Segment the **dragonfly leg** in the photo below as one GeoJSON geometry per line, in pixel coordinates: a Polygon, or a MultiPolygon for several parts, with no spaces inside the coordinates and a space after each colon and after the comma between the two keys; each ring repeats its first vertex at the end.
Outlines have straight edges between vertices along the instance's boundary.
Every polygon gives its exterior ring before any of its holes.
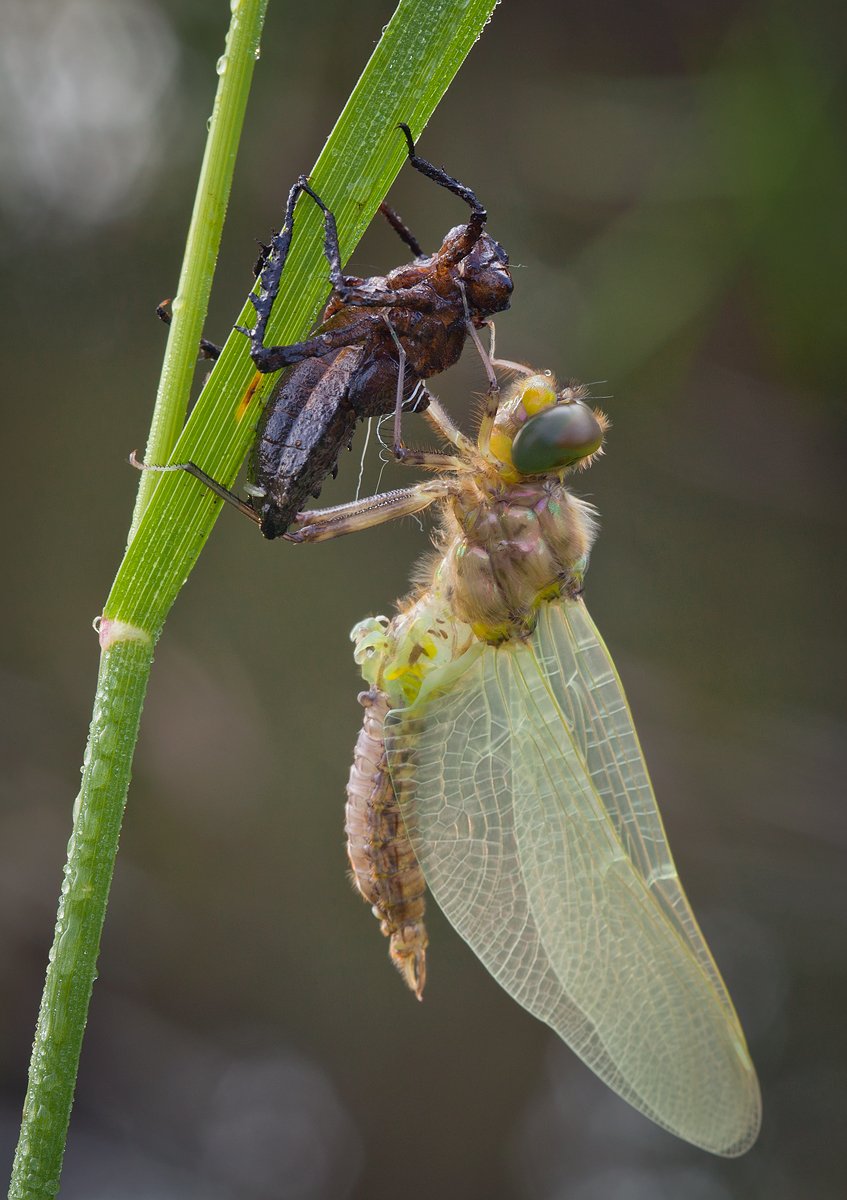
{"type": "Polygon", "coordinates": [[[471,189],[417,154],[414,140],[408,125],[402,122],[397,125],[406,138],[409,162],[412,167],[468,204],[471,209],[471,215],[460,243],[454,248],[453,257],[458,262],[469,253],[480,237],[487,219],[487,211],[471,189]]]}
{"type": "MultiPolygon", "coordinates": [[[[251,348],[251,355],[257,368],[261,373],[266,374],[300,362],[308,358],[322,358],[342,348],[360,343],[366,338],[371,329],[372,317],[363,315],[360,319],[334,329],[329,329],[306,340],[288,345],[267,347],[253,344],[251,348]]],[[[242,327],[237,327],[242,332],[250,332],[242,327]]]]}
{"type": "Polygon", "coordinates": [[[529,376],[537,373],[534,369],[526,365],[510,360],[500,359],[496,357],[495,350],[495,327],[493,321],[489,320],[484,323],[488,326],[489,332],[489,342],[488,357],[492,367],[515,372],[529,376]]]}
{"type": "Polygon", "coordinates": [[[423,250],[414,235],[396,211],[383,200],[379,210],[404,243],[408,246],[416,258],[423,256],[423,250]]]}
{"type": "Polygon", "coordinates": [[[391,491],[337,506],[297,514],[298,528],[283,534],[284,538],[295,543],[323,541],[373,527],[420,512],[445,496],[448,490],[444,484],[433,481],[408,488],[391,491]]]}
{"type": "MultiPolygon", "coordinates": [[[[462,453],[467,454],[472,453],[474,449],[474,442],[459,429],[438,399],[425,388],[428,399],[428,406],[424,413],[424,417],[431,423],[436,432],[462,453]]],[[[455,458],[451,456],[450,463],[455,466],[455,458]]]]}
{"type": "Polygon", "coordinates": [[[465,322],[467,331],[477,350],[486,373],[488,384],[483,412],[480,421],[477,443],[480,453],[486,458],[490,458],[489,449],[490,438],[499,406],[500,388],[495,371],[493,361],[483,346],[470,315],[463,283],[460,279],[458,283],[462,296],[465,313],[465,322]]]}
{"type": "Polygon", "coordinates": [[[138,470],[165,473],[181,471],[196,478],[210,490],[256,524],[261,524],[261,516],[253,507],[221,484],[210,475],[191,461],[177,464],[156,465],[146,463],[138,459],[135,450],[130,455],[128,460],[130,464],[138,470]]]}
{"type": "Polygon", "coordinates": [[[303,353],[301,348],[308,343],[299,343],[288,346],[266,347],[264,341],[268,320],[278,293],[293,234],[295,205],[301,194],[306,193],[317,205],[324,215],[324,252],[328,262],[330,279],[334,287],[342,289],[347,285],[341,269],[340,253],[335,216],[310,185],[302,174],[289,191],[282,228],[272,239],[270,246],[260,259],[261,266],[258,291],[251,292],[248,297],[256,311],[255,324],[250,328],[239,326],[235,327],[251,339],[251,354],[259,370],[268,373],[307,357],[315,356],[316,352],[303,353]]]}
{"type": "Polygon", "coordinates": [[[263,247],[263,264],[259,275],[258,292],[251,292],[249,298],[256,311],[256,323],[251,329],[235,327],[251,338],[251,351],[255,356],[256,349],[263,349],[264,336],[271,309],[278,293],[280,281],[293,234],[294,210],[297,200],[307,185],[305,176],[301,176],[289,191],[283,223],[278,233],[273,235],[269,248],[263,247]]]}
{"type": "MultiPolygon", "coordinates": [[[[404,397],[406,353],[394,327],[386,315],[385,321],[398,352],[398,374],[393,426],[393,453],[396,461],[407,465],[428,467],[435,469],[450,469],[455,466],[454,456],[443,451],[433,450],[429,451],[417,450],[406,447],[402,439],[402,421],[404,397]]],[[[443,409],[438,405],[441,414],[446,417],[443,409]]],[[[437,418],[433,423],[437,425],[437,418]]]]}

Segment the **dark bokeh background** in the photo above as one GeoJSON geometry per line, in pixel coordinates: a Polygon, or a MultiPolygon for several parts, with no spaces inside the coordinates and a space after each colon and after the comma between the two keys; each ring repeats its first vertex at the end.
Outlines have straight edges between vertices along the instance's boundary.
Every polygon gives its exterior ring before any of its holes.
{"type": "MultiPolygon", "coordinates": [[[[62,1194],[68,1200],[285,1200],[450,1196],[498,1200],[711,1200],[843,1196],[847,1036],[842,589],[838,580],[845,510],[838,465],[844,426],[847,165],[837,113],[843,88],[841,6],[806,3],[506,0],[430,125],[420,148],[476,187],[516,265],[515,309],[498,322],[500,352],[593,382],[613,420],[607,456],[580,484],[604,515],[586,596],[626,678],[682,875],[737,1002],[764,1085],[765,1120],[760,1142],[744,1160],[724,1163],[677,1142],[631,1111],[500,990],[436,912],[432,916],[431,979],[423,1006],[403,992],[368,909],[349,891],[341,831],[344,781],[361,713],[347,630],[364,614],[387,610],[428,541],[414,523],[307,550],[266,544],[231,512],[224,513],[159,642],[82,1066],[62,1194]]],[[[98,648],[89,624],[101,606],[121,552],[137,481],[124,456],[144,441],[164,338],[152,308],[174,289],[228,10],[205,0],[6,0],[0,60],[0,192],[6,459],[3,502],[2,784],[0,1130],[10,1159],[95,677],[98,648]]],[[[288,183],[312,162],[389,14],[391,2],[320,0],[294,22],[282,1],[271,5],[207,333],[223,337],[248,288],[255,241],[278,219],[288,183]]],[[[391,196],[428,247],[463,215],[454,201],[405,170],[391,196]]],[[[364,274],[400,259],[392,234],[375,226],[353,261],[364,274]]],[[[483,380],[472,353],[438,388],[458,413],[483,380]]],[[[354,494],[362,438],[326,497],[354,494]]],[[[373,489],[381,467],[371,439],[362,486],[373,489]]]]}

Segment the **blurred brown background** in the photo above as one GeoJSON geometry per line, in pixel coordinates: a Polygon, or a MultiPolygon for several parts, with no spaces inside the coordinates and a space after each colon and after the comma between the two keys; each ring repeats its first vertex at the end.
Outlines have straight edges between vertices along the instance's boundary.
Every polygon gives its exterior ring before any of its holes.
{"type": "MultiPolygon", "coordinates": [[[[225,512],[158,645],[82,1065],[62,1193],[67,1200],[312,1200],[462,1197],[484,1200],[781,1200],[844,1195],[847,1013],[842,603],[836,601],[844,519],[839,463],[844,425],[847,164],[838,111],[843,85],[843,6],[808,3],[512,0],[502,4],[421,141],[421,150],[476,188],[516,266],[514,308],[498,322],[499,351],[591,382],[613,420],[607,455],[579,484],[604,516],[586,595],[626,680],[681,873],[738,1005],[764,1085],[765,1125],[747,1158],[722,1163],[663,1134],[609,1093],[547,1030],[516,1007],[434,912],[430,982],[423,1006],[403,991],[369,911],[349,890],[342,840],[343,787],[360,716],[348,629],[365,614],[388,610],[428,540],[414,522],[308,550],[267,544],[232,512],[225,512]]],[[[2,993],[0,1131],[10,1161],[98,661],[91,620],[100,609],[121,552],[137,480],[124,457],[143,445],[165,336],[152,309],[174,290],[228,8],[194,0],[6,0],[0,60],[0,200],[7,463],[3,481],[2,834],[2,993]]],[[[295,19],[280,0],[271,6],[206,334],[223,339],[249,285],[255,242],[279,219],[286,187],[313,160],[392,9],[392,2],[320,0],[295,19]]],[[[464,209],[406,169],[391,196],[425,246],[434,247],[464,209]]],[[[384,269],[402,258],[396,238],[376,224],[352,262],[361,274],[384,269]]],[[[436,388],[458,413],[483,380],[473,354],[436,388]]],[[[361,437],[326,499],[352,496],[359,469],[361,437]]],[[[372,437],[362,487],[374,488],[381,467],[372,437]]]]}

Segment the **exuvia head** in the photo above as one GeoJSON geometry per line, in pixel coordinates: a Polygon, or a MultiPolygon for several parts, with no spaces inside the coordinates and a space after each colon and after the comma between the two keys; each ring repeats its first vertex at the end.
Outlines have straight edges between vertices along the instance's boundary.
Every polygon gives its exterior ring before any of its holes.
{"type": "Polygon", "coordinates": [[[482,323],[486,317],[509,308],[513,282],[510,274],[508,255],[500,244],[486,232],[482,232],[472,251],[459,264],[459,276],[464,284],[468,305],[476,323],[482,323]]]}
{"type": "MultiPolygon", "coordinates": [[[[449,268],[463,284],[470,314],[476,325],[482,325],[486,318],[509,307],[513,284],[509,269],[509,258],[503,247],[484,230],[468,253],[463,252],[458,264],[449,268]]],[[[451,258],[464,243],[467,236],[467,225],[455,226],[448,232],[440,249],[433,255],[417,260],[420,265],[425,266],[432,264],[436,269],[446,260],[450,263],[451,258]]]]}

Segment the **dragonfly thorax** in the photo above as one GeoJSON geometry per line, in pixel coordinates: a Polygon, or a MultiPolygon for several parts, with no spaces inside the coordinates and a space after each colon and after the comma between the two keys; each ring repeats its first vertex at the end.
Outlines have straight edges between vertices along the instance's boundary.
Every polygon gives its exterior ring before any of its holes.
{"type": "Polygon", "coordinates": [[[470,626],[479,639],[493,643],[527,636],[535,626],[539,606],[543,601],[578,593],[596,530],[591,508],[569,492],[561,481],[549,478],[506,484],[500,481],[489,490],[474,486],[459,489],[452,502],[451,537],[439,569],[441,584],[458,618],[470,626]]]}

